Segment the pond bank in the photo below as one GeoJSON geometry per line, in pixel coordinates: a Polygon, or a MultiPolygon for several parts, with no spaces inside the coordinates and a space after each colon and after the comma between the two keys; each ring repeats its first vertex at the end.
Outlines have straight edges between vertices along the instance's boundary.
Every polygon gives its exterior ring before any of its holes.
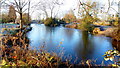
{"type": "MultiPolygon", "coordinates": [[[[93,30],[93,34],[98,35],[103,35],[109,37],[113,38],[112,39],[120,41],[120,30],[118,30],[118,27],[110,27],[106,28],[102,27],[102,31],[101,28],[95,27],[93,30]]],[[[67,24],[69,25],[64,26],[68,28],[79,29],[77,27],[79,26],[76,24],[67,24]]]]}
{"type": "Polygon", "coordinates": [[[110,37],[115,40],[120,42],[120,31],[117,27],[114,27],[110,28],[105,29],[107,30],[101,31],[99,29],[97,35],[103,35],[109,37],[110,37]]]}

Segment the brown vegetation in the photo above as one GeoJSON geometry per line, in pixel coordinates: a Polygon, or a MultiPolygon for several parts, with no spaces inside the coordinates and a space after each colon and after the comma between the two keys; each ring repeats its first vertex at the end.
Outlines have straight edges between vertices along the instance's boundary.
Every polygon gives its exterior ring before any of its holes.
{"type": "Polygon", "coordinates": [[[63,19],[66,23],[70,23],[76,21],[76,16],[75,16],[73,11],[71,9],[71,12],[70,10],[68,14],[64,14],[66,15],[63,17],[63,19]]]}
{"type": "Polygon", "coordinates": [[[118,41],[120,41],[120,29],[116,27],[112,28],[108,28],[104,31],[100,31],[100,29],[99,28],[95,28],[93,31],[94,34],[100,35],[104,35],[109,37],[113,37],[111,38],[118,41]]]}
{"type": "Polygon", "coordinates": [[[76,28],[77,30],[77,24],[73,24],[71,25],[67,25],[64,27],[71,28],[76,28]]]}
{"type": "Polygon", "coordinates": [[[8,13],[9,22],[15,22],[17,15],[16,17],[16,12],[14,6],[12,4],[9,8],[9,15],[8,13]]]}
{"type": "Polygon", "coordinates": [[[1,55],[3,60],[1,60],[5,62],[4,63],[2,62],[4,65],[2,66],[33,66],[46,67],[53,66],[55,65],[56,67],[57,61],[58,60],[60,59],[56,57],[56,55],[55,53],[52,57],[50,54],[51,53],[48,53],[43,50],[45,48],[41,49],[40,50],[39,52],[35,50],[31,50],[27,47],[29,47],[29,41],[24,35],[23,37],[21,32],[17,33],[16,35],[12,36],[9,35],[5,37],[2,37],[1,41],[3,42],[1,46],[0,47],[2,49],[2,53],[1,55]]]}

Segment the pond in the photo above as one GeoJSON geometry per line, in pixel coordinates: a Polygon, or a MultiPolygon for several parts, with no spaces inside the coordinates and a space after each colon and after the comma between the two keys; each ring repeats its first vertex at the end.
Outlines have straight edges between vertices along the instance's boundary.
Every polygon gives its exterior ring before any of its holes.
{"type": "Polygon", "coordinates": [[[66,28],[62,26],[56,27],[48,27],[42,24],[31,24],[32,29],[27,35],[30,40],[31,44],[30,42],[31,47],[34,47],[38,49],[40,46],[45,45],[46,50],[49,52],[54,52],[58,54],[58,56],[62,55],[63,53],[64,57],[62,57],[63,61],[66,59],[64,58],[71,59],[71,63],[77,63],[81,61],[81,60],[85,61],[83,60],[93,59],[91,60],[96,60],[96,64],[101,64],[103,60],[104,62],[104,64],[111,63],[110,61],[104,61],[104,57],[103,56],[106,51],[109,50],[113,49],[112,42],[111,38],[103,36],[96,36],[92,35],[87,32],[76,29],[66,28]],[[77,59],[77,61],[75,62],[74,61],[77,59]]]}

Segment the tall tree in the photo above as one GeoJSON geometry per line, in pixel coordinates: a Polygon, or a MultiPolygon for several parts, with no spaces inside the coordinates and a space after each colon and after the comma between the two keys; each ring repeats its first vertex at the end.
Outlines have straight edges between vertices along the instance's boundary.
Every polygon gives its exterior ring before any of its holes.
{"type": "Polygon", "coordinates": [[[113,7],[111,7],[115,4],[111,4],[114,2],[110,0],[108,0],[108,7],[107,14],[110,10],[110,9],[114,10],[118,15],[118,25],[120,29],[120,1],[118,1],[118,10],[117,10],[113,7]]]}
{"type": "Polygon", "coordinates": [[[19,1],[14,0],[13,4],[16,6],[17,10],[16,10],[20,15],[20,28],[24,27],[23,26],[23,22],[22,17],[23,13],[23,9],[27,4],[28,3],[24,0],[17,0],[19,1]]]}
{"type": "Polygon", "coordinates": [[[16,13],[15,9],[13,5],[12,4],[9,8],[9,14],[8,12],[9,21],[11,22],[15,22],[16,17],[16,13]]]}
{"type": "Polygon", "coordinates": [[[15,7],[15,11],[19,13],[20,17],[20,28],[24,27],[23,26],[23,20],[21,19],[23,19],[22,15],[24,14],[22,13],[26,13],[24,12],[28,10],[28,13],[31,7],[30,6],[30,1],[32,0],[12,0],[14,1],[10,0],[12,1],[9,0],[9,4],[8,1],[6,4],[10,6],[11,5],[13,5],[15,7]]]}
{"type": "Polygon", "coordinates": [[[45,13],[46,18],[51,17],[52,18],[56,16],[57,14],[58,13],[54,13],[60,10],[58,9],[60,6],[60,5],[64,4],[62,2],[64,1],[56,0],[40,0],[39,5],[39,10],[43,11],[44,15],[45,13]],[[57,8],[55,7],[59,7],[57,8]]]}
{"type": "Polygon", "coordinates": [[[81,17],[84,21],[86,23],[94,23],[92,22],[96,21],[97,17],[96,19],[97,15],[97,11],[98,13],[96,6],[96,2],[94,2],[88,1],[84,3],[85,2],[81,2],[81,0],[79,0],[79,5],[78,12],[81,17]]]}
{"type": "Polygon", "coordinates": [[[30,21],[30,17],[29,14],[30,16],[30,11],[31,1],[29,0],[28,3],[28,21],[30,21]]]}
{"type": "Polygon", "coordinates": [[[78,5],[79,5],[78,11],[79,15],[84,16],[88,15],[89,16],[93,16],[97,14],[96,11],[97,13],[96,2],[93,2],[89,1],[85,2],[85,3],[80,0],[79,1],[78,5]]]}
{"type": "Polygon", "coordinates": [[[80,21],[81,25],[80,23],[78,27],[79,28],[85,31],[92,31],[93,29],[92,25],[90,25],[94,22],[98,21],[99,19],[97,17],[97,6],[96,2],[92,2],[91,0],[84,2],[80,0],[79,0],[78,5],[79,5],[78,12],[81,19],[81,23],[80,21]]]}

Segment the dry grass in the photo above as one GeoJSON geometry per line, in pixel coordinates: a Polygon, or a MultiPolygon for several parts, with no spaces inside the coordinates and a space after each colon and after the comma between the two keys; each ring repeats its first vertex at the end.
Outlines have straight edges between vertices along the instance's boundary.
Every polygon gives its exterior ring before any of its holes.
{"type": "Polygon", "coordinates": [[[35,50],[31,50],[27,47],[29,47],[29,41],[25,36],[25,35],[23,36],[21,32],[17,33],[17,34],[13,36],[7,35],[9,36],[2,37],[1,42],[2,40],[2,45],[0,46],[2,59],[5,60],[4,65],[13,66],[33,66],[48,67],[57,66],[57,64],[60,60],[61,59],[56,56],[58,55],[53,54],[51,57],[51,54],[46,52],[47,51],[45,51],[41,49],[40,50],[39,52],[35,50]]]}

